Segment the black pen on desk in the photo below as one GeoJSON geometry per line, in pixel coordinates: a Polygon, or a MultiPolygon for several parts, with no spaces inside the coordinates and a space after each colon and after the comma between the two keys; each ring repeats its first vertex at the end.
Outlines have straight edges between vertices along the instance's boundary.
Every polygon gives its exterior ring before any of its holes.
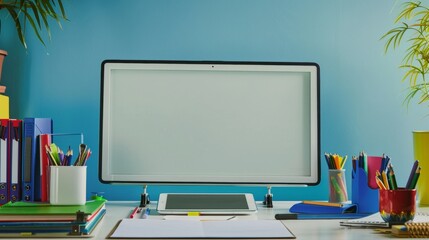
{"type": "Polygon", "coordinates": [[[286,213],[282,214],[275,214],[275,219],[278,220],[294,220],[298,219],[298,214],[292,213],[286,213]]]}

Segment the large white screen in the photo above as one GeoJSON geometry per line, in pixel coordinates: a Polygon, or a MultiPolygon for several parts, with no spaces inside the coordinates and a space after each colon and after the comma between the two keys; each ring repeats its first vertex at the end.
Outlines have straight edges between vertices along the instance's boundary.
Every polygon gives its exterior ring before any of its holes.
{"type": "Polygon", "coordinates": [[[318,67],[314,64],[299,65],[277,64],[202,63],[194,62],[147,62],[107,61],[103,63],[101,132],[100,179],[104,182],[180,183],[271,184],[315,184],[319,181],[318,104],[318,67]]]}

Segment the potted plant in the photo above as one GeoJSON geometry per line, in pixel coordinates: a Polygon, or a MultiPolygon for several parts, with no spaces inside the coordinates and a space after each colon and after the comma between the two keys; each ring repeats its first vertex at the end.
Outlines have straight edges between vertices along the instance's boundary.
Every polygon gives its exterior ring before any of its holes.
{"type": "MultiPolygon", "coordinates": [[[[19,40],[24,47],[27,48],[25,33],[28,25],[32,28],[34,33],[41,43],[45,45],[41,32],[45,29],[49,39],[50,37],[50,26],[49,24],[51,19],[55,20],[61,28],[61,21],[67,19],[65,11],[61,0],[0,0],[0,11],[7,11],[14,23],[18,36],[19,40]]],[[[0,81],[1,79],[1,73],[3,61],[8,52],[0,49],[0,81]]],[[[5,87],[0,85],[0,93],[4,93],[5,87]]],[[[1,28],[1,20],[0,22],[0,30],[1,28]]]]}
{"type": "MultiPolygon", "coordinates": [[[[395,27],[381,37],[386,40],[385,47],[385,53],[391,49],[397,49],[401,44],[406,44],[406,50],[403,59],[403,63],[399,66],[406,70],[401,80],[408,82],[409,91],[405,98],[405,102],[408,106],[412,100],[417,100],[418,104],[428,103],[429,99],[429,8],[418,1],[412,1],[402,4],[403,8],[395,20],[395,27]]],[[[429,147],[429,131],[413,131],[414,151],[414,158],[419,161],[423,170],[420,175],[420,179],[418,183],[418,199],[420,205],[429,205],[429,187],[425,186],[429,180],[429,147]]]]}
{"type": "MultiPolygon", "coordinates": [[[[4,92],[5,94],[6,87],[1,85],[0,86],[0,119],[9,118],[9,99],[8,97],[3,95],[4,92]]],[[[1,79],[1,75],[3,62],[5,57],[6,57],[7,53],[6,51],[0,49],[0,81],[1,79]]]]}
{"type": "MultiPolygon", "coordinates": [[[[7,55],[7,51],[3,50],[0,49],[0,81],[1,79],[2,67],[4,60],[4,59],[7,55]]],[[[5,92],[5,87],[0,85],[0,94],[5,92]]]]}

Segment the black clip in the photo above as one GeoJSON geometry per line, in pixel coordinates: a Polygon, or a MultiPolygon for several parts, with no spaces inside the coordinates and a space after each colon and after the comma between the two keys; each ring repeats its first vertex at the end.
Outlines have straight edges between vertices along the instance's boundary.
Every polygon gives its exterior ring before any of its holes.
{"type": "Polygon", "coordinates": [[[82,223],[86,222],[86,216],[89,214],[86,214],[86,213],[79,210],[79,211],[76,212],[76,222],[78,222],[82,223]]]}
{"type": "Polygon", "coordinates": [[[264,205],[268,208],[273,208],[273,194],[271,192],[271,187],[269,186],[266,188],[268,189],[268,193],[266,194],[264,198],[263,205],[264,205]]]}
{"type": "Polygon", "coordinates": [[[147,185],[144,185],[143,189],[143,193],[141,194],[141,198],[139,207],[141,208],[145,207],[150,203],[149,194],[147,192],[147,185]]]}
{"type": "Polygon", "coordinates": [[[82,235],[81,228],[82,224],[86,223],[87,219],[87,214],[86,213],[79,210],[79,211],[76,212],[76,220],[72,222],[71,231],[69,234],[70,235],[74,235],[74,236],[78,235],[82,235]]]}
{"type": "Polygon", "coordinates": [[[79,223],[75,223],[73,224],[72,225],[72,231],[68,234],[70,235],[74,235],[74,236],[78,235],[82,235],[82,232],[80,230],[80,225],[79,223]]]}

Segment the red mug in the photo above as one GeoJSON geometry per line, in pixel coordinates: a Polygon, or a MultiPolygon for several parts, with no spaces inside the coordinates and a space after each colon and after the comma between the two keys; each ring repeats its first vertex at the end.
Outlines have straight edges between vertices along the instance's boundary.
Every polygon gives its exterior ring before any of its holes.
{"type": "Polygon", "coordinates": [[[402,224],[412,219],[413,221],[416,210],[416,189],[411,189],[399,188],[395,190],[387,190],[379,189],[379,211],[383,220],[391,224],[402,224]]]}

